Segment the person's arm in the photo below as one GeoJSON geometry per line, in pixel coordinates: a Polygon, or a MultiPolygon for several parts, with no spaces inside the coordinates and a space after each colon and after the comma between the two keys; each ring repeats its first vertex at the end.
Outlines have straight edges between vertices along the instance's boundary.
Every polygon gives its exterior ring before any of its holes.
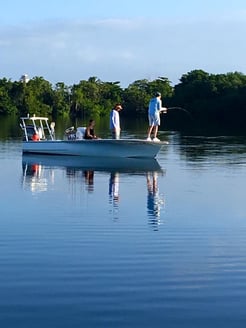
{"type": "Polygon", "coordinates": [[[160,113],[163,112],[163,113],[167,113],[167,108],[166,107],[162,107],[162,102],[161,99],[158,103],[158,109],[160,113]]]}
{"type": "Polygon", "coordinates": [[[119,116],[116,114],[119,114],[115,111],[113,111],[112,114],[111,121],[112,125],[112,129],[115,131],[119,129],[119,116]]]}
{"type": "Polygon", "coordinates": [[[167,109],[168,110],[166,107],[162,107],[160,111],[160,112],[167,113],[167,109]]]}
{"type": "Polygon", "coordinates": [[[115,122],[114,117],[114,113],[113,109],[110,113],[110,129],[113,130],[115,129],[115,125],[114,120],[115,122]]]}

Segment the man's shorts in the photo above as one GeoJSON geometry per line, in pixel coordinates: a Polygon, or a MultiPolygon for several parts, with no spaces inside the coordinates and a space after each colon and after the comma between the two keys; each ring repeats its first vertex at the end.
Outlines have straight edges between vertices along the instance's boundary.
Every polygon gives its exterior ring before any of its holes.
{"type": "Polygon", "coordinates": [[[156,115],[150,115],[148,116],[149,120],[149,126],[159,126],[160,124],[160,117],[159,113],[154,114],[156,115]]]}

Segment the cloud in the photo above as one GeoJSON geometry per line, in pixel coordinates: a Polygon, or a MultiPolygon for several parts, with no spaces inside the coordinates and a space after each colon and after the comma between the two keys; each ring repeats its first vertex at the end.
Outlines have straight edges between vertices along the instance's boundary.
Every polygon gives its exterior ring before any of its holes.
{"type": "Polygon", "coordinates": [[[91,76],[96,76],[105,81],[119,81],[126,86],[137,79],[146,78],[152,79],[164,75],[176,84],[178,79],[189,70],[200,68],[212,73],[237,70],[241,71],[245,70],[244,57],[246,47],[244,41],[245,21],[229,20],[224,19],[220,21],[169,21],[165,20],[153,21],[142,19],[104,19],[106,20],[82,21],[49,21],[15,27],[0,27],[0,71],[3,76],[14,80],[18,79],[24,73],[28,73],[30,77],[35,76],[42,76],[53,83],[63,81],[68,84],[74,84],[82,79],[86,79],[91,76]]]}

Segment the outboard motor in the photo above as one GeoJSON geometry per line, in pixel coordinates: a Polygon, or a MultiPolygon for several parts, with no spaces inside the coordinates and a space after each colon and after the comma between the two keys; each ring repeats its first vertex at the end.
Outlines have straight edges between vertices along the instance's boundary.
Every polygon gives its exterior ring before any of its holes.
{"type": "Polygon", "coordinates": [[[65,130],[65,135],[68,140],[75,140],[76,138],[76,133],[74,128],[73,126],[68,128],[65,130]]]}
{"type": "Polygon", "coordinates": [[[78,127],[76,133],[76,139],[79,140],[84,139],[85,131],[86,131],[86,127],[78,127]]]}
{"type": "Polygon", "coordinates": [[[51,122],[50,126],[51,134],[54,138],[55,136],[55,122],[51,122]]]}

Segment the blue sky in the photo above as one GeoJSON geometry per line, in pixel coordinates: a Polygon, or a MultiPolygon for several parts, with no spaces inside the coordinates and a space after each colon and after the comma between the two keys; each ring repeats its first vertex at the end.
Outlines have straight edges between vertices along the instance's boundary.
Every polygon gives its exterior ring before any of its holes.
{"type": "Polygon", "coordinates": [[[177,83],[182,75],[194,69],[202,69],[210,73],[224,73],[238,71],[246,74],[246,44],[245,40],[246,22],[246,0],[154,0],[150,1],[128,0],[97,0],[49,0],[38,1],[30,0],[13,0],[1,4],[0,19],[0,78],[4,77],[14,80],[19,80],[20,76],[26,73],[30,77],[41,76],[53,83],[62,81],[69,85],[77,83],[83,79],[87,79],[91,76],[95,76],[104,81],[120,81],[123,88],[136,80],[146,78],[151,80],[161,76],[167,77],[173,84],[177,83]]]}

